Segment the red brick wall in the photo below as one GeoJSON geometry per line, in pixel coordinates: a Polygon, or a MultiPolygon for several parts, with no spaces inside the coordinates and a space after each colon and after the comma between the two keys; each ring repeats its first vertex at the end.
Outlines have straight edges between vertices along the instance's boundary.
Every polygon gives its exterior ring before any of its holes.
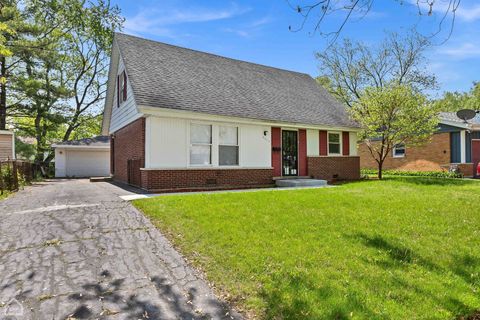
{"type": "MultiPolygon", "coordinates": [[[[450,133],[439,133],[433,135],[430,140],[430,141],[421,146],[409,147],[407,143],[405,157],[401,158],[394,158],[391,151],[385,160],[383,168],[388,170],[389,169],[420,171],[441,171],[443,166],[450,164],[450,133]]],[[[364,143],[360,143],[358,150],[361,161],[360,164],[361,168],[377,168],[377,164],[371,155],[367,147],[364,143]]]]}
{"type": "Polygon", "coordinates": [[[298,155],[299,175],[302,176],[306,176],[307,174],[307,139],[306,130],[304,129],[299,129],[298,133],[299,137],[299,146],[298,155]]]}
{"type": "Polygon", "coordinates": [[[244,187],[267,186],[273,184],[273,169],[179,169],[177,170],[141,170],[142,180],[142,187],[147,190],[152,191],[161,191],[177,189],[185,190],[204,189],[212,189],[244,187]]]}
{"type": "MultiPolygon", "coordinates": [[[[145,118],[140,118],[119,130],[114,133],[114,145],[113,152],[111,152],[111,157],[113,157],[115,171],[113,178],[116,180],[124,182],[128,182],[128,175],[127,164],[128,160],[140,160],[141,164],[141,167],[144,167],[145,153],[145,118]]],[[[136,169],[133,173],[137,176],[135,180],[139,181],[140,177],[140,170],[136,169]]]]}
{"type": "Polygon", "coordinates": [[[272,160],[271,165],[274,169],[274,176],[281,176],[282,174],[281,161],[281,155],[282,157],[281,150],[282,145],[281,132],[281,128],[272,127],[271,132],[272,160]]]}
{"type": "Polygon", "coordinates": [[[316,179],[332,180],[336,174],[338,180],[355,180],[360,179],[360,158],[356,156],[338,156],[334,157],[330,156],[328,157],[320,156],[318,157],[308,157],[308,175],[316,179]]]}
{"type": "MultiPolygon", "coordinates": [[[[474,169],[473,171],[474,166],[473,163],[460,163],[462,164],[457,164],[457,167],[464,177],[469,178],[473,177],[474,175],[474,169]]],[[[448,169],[447,167],[446,169],[448,169]]]]}
{"type": "Polygon", "coordinates": [[[320,129],[319,134],[319,155],[322,156],[326,156],[328,153],[327,131],[321,131],[320,129]]]}

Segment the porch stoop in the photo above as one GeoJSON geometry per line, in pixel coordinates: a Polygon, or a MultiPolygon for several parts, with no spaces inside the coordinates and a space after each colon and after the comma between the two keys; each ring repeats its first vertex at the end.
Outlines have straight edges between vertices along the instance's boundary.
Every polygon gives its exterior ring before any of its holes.
{"type": "Polygon", "coordinates": [[[279,179],[275,181],[276,186],[279,187],[304,187],[327,186],[327,182],[326,180],[314,179],[308,179],[302,178],[304,179],[279,179]]]}

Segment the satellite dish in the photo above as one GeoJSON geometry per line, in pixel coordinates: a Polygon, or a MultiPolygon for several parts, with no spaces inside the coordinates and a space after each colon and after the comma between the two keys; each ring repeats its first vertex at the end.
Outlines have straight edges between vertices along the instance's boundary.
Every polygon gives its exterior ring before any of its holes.
{"type": "Polygon", "coordinates": [[[460,110],[456,113],[457,117],[465,121],[473,119],[476,115],[476,111],[475,110],[467,109],[464,109],[460,110]]]}

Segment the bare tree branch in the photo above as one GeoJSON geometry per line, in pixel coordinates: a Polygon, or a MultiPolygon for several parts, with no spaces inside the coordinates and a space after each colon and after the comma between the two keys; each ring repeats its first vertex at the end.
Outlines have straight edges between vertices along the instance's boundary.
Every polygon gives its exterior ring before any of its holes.
{"type": "MultiPolygon", "coordinates": [[[[296,0],[286,0],[289,7],[294,11],[301,16],[301,21],[298,27],[289,26],[289,30],[293,32],[298,32],[305,29],[312,19],[312,31],[308,32],[311,34],[319,34],[328,39],[329,45],[335,43],[348,22],[355,16],[359,16],[359,21],[369,14],[373,6],[378,0],[356,0],[344,1],[322,0],[306,3],[308,1],[296,0]],[[330,16],[338,16],[341,15],[341,22],[331,30],[326,30],[327,20],[330,16]]],[[[454,29],[456,14],[462,0],[417,0],[414,4],[417,9],[417,13],[419,17],[428,17],[433,16],[437,11],[441,16],[437,30],[429,34],[424,34],[428,38],[433,38],[437,36],[446,28],[448,28],[448,33],[442,43],[446,42],[451,36],[454,29]]],[[[405,5],[404,1],[389,0],[400,5],[405,5]]]]}

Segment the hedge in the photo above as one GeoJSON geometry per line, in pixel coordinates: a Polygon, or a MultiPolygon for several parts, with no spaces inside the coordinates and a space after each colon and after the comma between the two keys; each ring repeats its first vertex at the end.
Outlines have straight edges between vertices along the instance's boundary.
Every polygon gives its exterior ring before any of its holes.
{"type": "MultiPolygon", "coordinates": [[[[424,177],[447,178],[463,178],[463,174],[458,172],[442,171],[413,171],[391,170],[383,170],[382,172],[384,176],[411,176],[424,177]]],[[[379,170],[374,169],[361,169],[362,176],[369,175],[377,175],[379,170]]]]}

